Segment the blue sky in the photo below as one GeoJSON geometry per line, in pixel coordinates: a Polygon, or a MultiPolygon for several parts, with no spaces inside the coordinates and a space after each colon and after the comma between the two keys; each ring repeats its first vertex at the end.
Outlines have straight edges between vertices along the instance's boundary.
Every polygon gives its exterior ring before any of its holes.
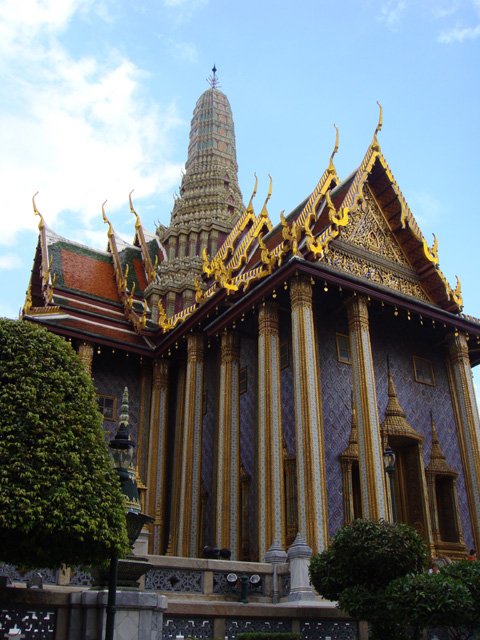
{"type": "Polygon", "coordinates": [[[478,184],[480,170],[480,0],[377,0],[325,2],[321,0],[276,1],[175,0],[0,0],[0,167],[2,203],[0,245],[0,315],[16,317],[24,300],[37,239],[38,218],[33,215],[31,196],[39,190],[36,202],[50,228],[68,238],[106,248],[106,229],[101,216],[101,203],[107,199],[106,212],[116,230],[131,242],[135,224],[128,205],[128,193],[134,188],[134,205],[145,227],[153,231],[157,220],[167,225],[186,156],[191,115],[215,62],[222,89],[230,99],[235,123],[240,187],[247,202],[253,187],[255,171],[260,179],[256,205],[260,209],[268,188],[268,173],[273,176],[273,194],[268,207],[272,221],[277,223],[281,209],[289,212],[312,191],[327,164],[335,142],[334,122],[340,129],[340,147],[335,162],[340,177],[345,177],[360,164],[378,123],[377,99],[384,107],[384,123],[378,142],[429,244],[438,236],[440,267],[453,286],[456,274],[461,279],[466,313],[480,317],[477,256],[479,223],[478,184]]]}

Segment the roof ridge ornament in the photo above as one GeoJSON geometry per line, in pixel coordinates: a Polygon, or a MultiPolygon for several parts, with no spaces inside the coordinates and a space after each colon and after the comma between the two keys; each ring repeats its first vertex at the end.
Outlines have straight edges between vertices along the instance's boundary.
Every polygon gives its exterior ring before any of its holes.
{"type": "Polygon", "coordinates": [[[215,62],[214,65],[212,69],[212,74],[207,80],[207,81],[210,85],[212,89],[216,89],[220,88],[220,85],[218,80],[216,76],[217,68],[216,70],[215,62]]]}
{"type": "Polygon", "coordinates": [[[39,230],[43,229],[45,225],[44,219],[42,215],[36,207],[35,198],[38,195],[39,191],[38,191],[33,195],[32,199],[34,214],[39,216],[40,217],[40,221],[38,226],[39,230]]]}
{"type": "Polygon", "coordinates": [[[272,178],[270,174],[268,174],[270,181],[269,187],[268,194],[264,203],[263,207],[261,211],[260,216],[267,218],[268,218],[267,206],[267,202],[268,202],[271,196],[272,190],[272,178]]]}
{"type": "Polygon", "coordinates": [[[383,123],[383,109],[381,104],[377,101],[377,103],[380,109],[379,119],[373,138],[371,146],[374,151],[380,151],[380,146],[377,140],[377,134],[381,131],[383,123]]]}
{"type": "Polygon", "coordinates": [[[334,126],[336,130],[336,137],[335,146],[330,158],[328,168],[328,172],[331,173],[336,173],[336,171],[333,163],[333,159],[335,155],[338,151],[339,145],[339,130],[335,123],[334,126]]]}

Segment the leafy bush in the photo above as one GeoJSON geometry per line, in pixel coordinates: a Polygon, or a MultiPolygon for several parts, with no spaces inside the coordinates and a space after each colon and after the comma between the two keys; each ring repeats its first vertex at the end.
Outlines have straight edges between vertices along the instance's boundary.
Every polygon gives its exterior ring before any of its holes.
{"type": "Polygon", "coordinates": [[[419,630],[427,628],[450,627],[464,627],[467,618],[473,610],[474,605],[472,596],[467,586],[459,580],[449,577],[442,572],[438,574],[426,574],[411,575],[392,581],[385,592],[389,612],[399,623],[403,622],[419,630]]]}
{"type": "Polygon", "coordinates": [[[105,442],[93,384],[71,346],[61,338],[32,324],[2,319],[0,323],[0,560],[26,567],[56,567],[63,563],[75,565],[100,563],[112,555],[128,553],[125,518],[125,503],[105,442]]]}
{"type": "Polygon", "coordinates": [[[453,640],[461,640],[474,637],[474,632],[480,630],[480,565],[476,562],[463,561],[448,565],[441,569],[439,574],[409,576],[396,580],[390,584],[387,590],[388,607],[391,615],[398,621],[402,620],[419,630],[426,628],[448,628],[448,635],[453,640]]]}
{"type": "Polygon", "coordinates": [[[418,573],[423,569],[427,553],[423,541],[413,528],[400,524],[392,524],[382,521],[359,519],[337,531],[328,549],[312,558],[310,566],[310,578],[318,593],[331,600],[337,600],[340,607],[353,617],[370,621],[372,625],[373,639],[394,638],[401,639],[401,629],[392,626],[386,613],[385,589],[392,580],[410,573],[418,573]]]}

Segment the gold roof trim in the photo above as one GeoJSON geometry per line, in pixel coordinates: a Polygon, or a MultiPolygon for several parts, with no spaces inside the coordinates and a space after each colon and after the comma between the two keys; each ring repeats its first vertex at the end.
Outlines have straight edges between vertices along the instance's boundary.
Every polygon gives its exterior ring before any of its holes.
{"type": "Polygon", "coordinates": [[[22,310],[23,315],[32,315],[32,309],[36,309],[36,314],[38,314],[40,309],[45,308],[47,313],[54,312],[53,308],[47,309],[48,305],[52,303],[55,282],[56,278],[56,273],[51,276],[52,262],[52,258],[49,259],[48,247],[45,222],[43,216],[36,207],[35,198],[38,194],[38,190],[32,197],[32,202],[34,214],[39,216],[40,220],[38,225],[41,251],[41,289],[45,307],[32,307],[31,290],[31,277],[30,281],[25,304],[22,310]],[[30,300],[28,297],[30,294],[30,300]]]}
{"type": "Polygon", "coordinates": [[[156,257],[155,265],[153,265],[147,247],[144,234],[139,215],[137,213],[134,209],[131,196],[134,190],[129,193],[129,199],[130,211],[136,216],[134,245],[137,240],[140,246],[147,283],[150,284],[156,280],[156,271],[158,264],[158,254],[156,257]]]}
{"type": "Polygon", "coordinates": [[[128,294],[128,285],[127,281],[129,266],[128,264],[124,275],[119,255],[113,228],[105,213],[105,205],[107,201],[106,199],[102,205],[102,216],[104,221],[109,227],[107,235],[108,239],[107,250],[111,253],[113,262],[114,271],[114,275],[118,293],[124,309],[124,314],[127,320],[131,322],[136,333],[140,333],[146,326],[146,310],[147,306],[145,301],[142,315],[140,318],[133,309],[133,296],[135,286],[128,294]]]}

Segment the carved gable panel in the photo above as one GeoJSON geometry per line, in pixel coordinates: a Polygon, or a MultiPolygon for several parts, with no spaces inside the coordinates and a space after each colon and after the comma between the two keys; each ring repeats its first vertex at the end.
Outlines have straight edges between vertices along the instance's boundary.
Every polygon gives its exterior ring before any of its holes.
{"type": "Polygon", "coordinates": [[[368,186],[364,185],[363,191],[364,199],[349,215],[348,223],[337,239],[331,241],[327,252],[322,260],[331,267],[358,277],[368,280],[372,283],[392,289],[425,302],[430,302],[420,283],[417,273],[410,265],[389,226],[368,186]]]}
{"type": "Polygon", "coordinates": [[[355,210],[349,214],[349,223],[346,230],[347,234],[341,236],[344,241],[361,247],[366,250],[390,260],[394,262],[408,267],[410,266],[395,238],[372,193],[367,185],[364,185],[363,190],[364,199],[363,203],[359,204],[355,210]]]}

